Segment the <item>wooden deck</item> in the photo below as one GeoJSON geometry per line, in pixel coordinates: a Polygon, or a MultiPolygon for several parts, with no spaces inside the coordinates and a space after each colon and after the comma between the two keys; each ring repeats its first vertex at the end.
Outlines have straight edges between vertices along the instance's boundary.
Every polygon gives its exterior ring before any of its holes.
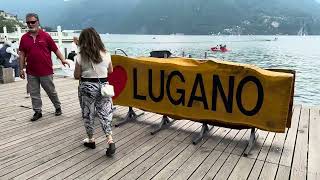
{"type": "MultiPolygon", "coordinates": [[[[96,134],[97,148],[93,150],[88,149],[81,144],[81,140],[86,137],[85,132],[81,118],[80,109],[77,97],[77,81],[63,78],[56,78],[55,82],[60,99],[62,103],[63,115],[58,117],[54,117],[54,109],[48,97],[43,93],[43,118],[35,122],[29,121],[33,113],[31,106],[30,98],[26,98],[25,81],[16,82],[8,84],[0,84],[0,134],[1,138],[0,145],[0,179],[95,179],[196,179],[276,179],[280,180],[289,179],[320,179],[320,132],[320,120],[319,107],[307,107],[296,105],[294,109],[292,127],[285,133],[275,133],[258,130],[259,136],[253,150],[248,157],[244,157],[243,153],[246,147],[250,132],[249,130],[237,130],[215,127],[210,132],[210,136],[196,145],[191,144],[192,139],[200,130],[201,124],[186,120],[175,121],[171,128],[163,130],[154,136],[149,134],[160,121],[161,116],[153,113],[146,113],[135,121],[113,129],[114,137],[116,141],[117,151],[113,159],[105,156],[106,145],[103,133],[101,131],[100,124],[96,121],[96,134]]],[[[114,116],[114,122],[126,115],[128,108],[118,106],[114,116]]]]}

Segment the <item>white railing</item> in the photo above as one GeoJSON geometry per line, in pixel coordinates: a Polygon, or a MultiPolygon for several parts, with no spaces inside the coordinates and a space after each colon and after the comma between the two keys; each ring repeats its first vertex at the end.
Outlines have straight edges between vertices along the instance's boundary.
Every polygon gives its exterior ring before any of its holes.
{"type": "MultiPolygon", "coordinates": [[[[47,32],[53,39],[55,41],[61,44],[64,42],[71,42],[73,41],[73,37],[74,33],[65,32],[61,32],[61,27],[58,27],[58,30],[60,31],[54,32],[47,32]]],[[[28,30],[26,29],[22,29],[18,27],[18,31],[11,33],[7,33],[5,26],[4,28],[4,32],[6,33],[0,33],[0,42],[4,42],[6,40],[10,40],[19,41],[21,37],[24,33],[28,32],[28,30]]]]}

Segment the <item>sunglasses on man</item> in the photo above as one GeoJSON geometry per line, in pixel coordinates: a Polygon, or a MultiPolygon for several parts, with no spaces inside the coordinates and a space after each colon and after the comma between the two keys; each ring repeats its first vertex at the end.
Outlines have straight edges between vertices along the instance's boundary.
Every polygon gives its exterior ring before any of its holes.
{"type": "Polygon", "coordinates": [[[35,21],[28,21],[25,23],[30,24],[34,24],[38,21],[37,20],[35,21]]]}

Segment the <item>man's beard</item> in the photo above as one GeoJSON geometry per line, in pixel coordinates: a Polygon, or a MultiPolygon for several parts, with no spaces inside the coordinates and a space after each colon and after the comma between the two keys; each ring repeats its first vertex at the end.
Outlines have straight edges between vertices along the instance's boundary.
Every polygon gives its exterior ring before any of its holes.
{"type": "Polygon", "coordinates": [[[28,31],[31,32],[36,32],[37,30],[38,29],[34,27],[32,28],[28,28],[28,31]]]}

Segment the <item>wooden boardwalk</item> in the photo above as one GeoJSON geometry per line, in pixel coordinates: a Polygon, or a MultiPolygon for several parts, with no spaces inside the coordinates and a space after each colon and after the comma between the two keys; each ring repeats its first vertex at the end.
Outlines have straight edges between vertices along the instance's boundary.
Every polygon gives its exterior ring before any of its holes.
{"type": "MultiPolygon", "coordinates": [[[[275,133],[258,130],[259,136],[253,150],[248,157],[244,157],[243,153],[246,147],[250,132],[249,130],[235,130],[226,128],[214,127],[210,132],[210,136],[196,145],[191,144],[192,139],[200,130],[201,124],[186,120],[175,121],[171,128],[163,130],[154,136],[149,134],[160,121],[161,116],[153,113],[146,113],[135,121],[113,129],[117,150],[115,156],[111,158],[105,156],[106,145],[103,133],[101,131],[100,124],[96,120],[96,136],[97,148],[93,150],[88,149],[81,144],[81,140],[86,137],[81,117],[77,94],[77,81],[63,78],[56,78],[55,82],[60,99],[62,103],[63,115],[58,117],[54,116],[54,109],[48,97],[43,92],[43,118],[35,122],[29,121],[33,113],[31,106],[30,98],[25,98],[25,80],[8,84],[0,84],[0,179],[121,179],[196,179],[276,179],[280,180],[289,179],[295,179],[299,180],[306,179],[320,179],[320,127],[319,107],[307,107],[295,105],[294,109],[292,127],[285,133],[275,133]]],[[[124,117],[128,111],[127,107],[118,107],[114,115],[114,121],[124,117]]]]}

